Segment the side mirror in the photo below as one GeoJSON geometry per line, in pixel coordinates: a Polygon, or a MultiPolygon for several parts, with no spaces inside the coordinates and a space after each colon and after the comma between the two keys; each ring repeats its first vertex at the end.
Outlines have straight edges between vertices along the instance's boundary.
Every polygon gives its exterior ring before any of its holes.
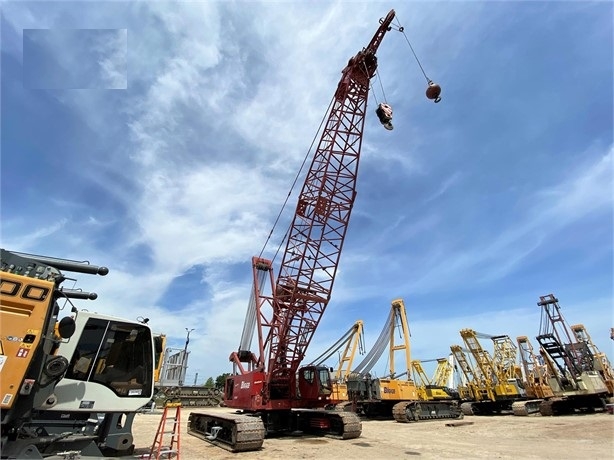
{"type": "Polygon", "coordinates": [[[75,320],[71,317],[65,317],[60,320],[58,327],[58,333],[63,339],[67,339],[71,337],[75,333],[76,327],[75,320]]]}

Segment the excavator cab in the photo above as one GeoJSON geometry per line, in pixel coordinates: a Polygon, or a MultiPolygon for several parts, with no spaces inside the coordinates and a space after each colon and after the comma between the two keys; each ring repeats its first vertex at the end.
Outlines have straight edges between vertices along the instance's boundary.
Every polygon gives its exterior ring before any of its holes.
{"type": "Polygon", "coordinates": [[[315,366],[311,365],[299,368],[298,381],[298,387],[301,400],[303,405],[313,407],[322,407],[327,404],[331,397],[333,388],[330,369],[325,366],[315,366]]]}

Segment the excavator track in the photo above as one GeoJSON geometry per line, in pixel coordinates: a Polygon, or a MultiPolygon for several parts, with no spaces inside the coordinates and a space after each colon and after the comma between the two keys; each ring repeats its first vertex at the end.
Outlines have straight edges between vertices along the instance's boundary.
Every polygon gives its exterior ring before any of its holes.
{"type": "Polygon", "coordinates": [[[460,408],[455,402],[439,401],[404,401],[394,405],[392,409],[393,416],[396,421],[402,423],[408,423],[418,421],[446,419],[462,419],[464,415],[460,408]]]}
{"type": "Polygon", "coordinates": [[[215,414],[199,412],[192,412],[189,417],[188,424],[188,433],[217,446],[232,452],[241,452],[259,450],[263,445],[265,434],[265,429],[262,421],[259,417],[253,416],[234,414],[215,414]]]}
{"type": "Polygon", "coordinates": [[[512,411],[514,416],[527,416],[540,413],[540,406],[543,401],[542,399],[532,399],[534,400],[517,401],[512,404],[512,411]]]}

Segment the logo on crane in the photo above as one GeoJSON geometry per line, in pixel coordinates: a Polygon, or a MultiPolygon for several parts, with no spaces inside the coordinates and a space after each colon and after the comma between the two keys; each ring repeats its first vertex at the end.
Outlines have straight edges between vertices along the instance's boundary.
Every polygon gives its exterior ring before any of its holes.
{"type": "Polygon", "coordinates": [[[250,387],[250,382],[241,382],[240,387],[240,389],[249,389],[250,387]]]}
{"type": "Polygon", "coordinates": [[[384,393],[394,394],[396,392],[395,389],[387,388],[389,387],[384,387],[384,393]]]}

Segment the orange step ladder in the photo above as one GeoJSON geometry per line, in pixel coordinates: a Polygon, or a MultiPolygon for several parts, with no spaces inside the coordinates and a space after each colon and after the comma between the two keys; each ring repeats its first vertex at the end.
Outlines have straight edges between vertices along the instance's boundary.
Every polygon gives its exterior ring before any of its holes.
{"type": "Polygon", "coordinates": [[[173,459],[180,460],[180,441],[181,403],[169,403],[165,405],[155,439],[150,451],[149,459],[153,460],[168,459],[175,458],[173,459]],[[164,445],[164,435],[170,434],[170,444],[164,445]],[[168,412],[169,408],[176,408],[175,416],[169,416],[168,412]]]}

